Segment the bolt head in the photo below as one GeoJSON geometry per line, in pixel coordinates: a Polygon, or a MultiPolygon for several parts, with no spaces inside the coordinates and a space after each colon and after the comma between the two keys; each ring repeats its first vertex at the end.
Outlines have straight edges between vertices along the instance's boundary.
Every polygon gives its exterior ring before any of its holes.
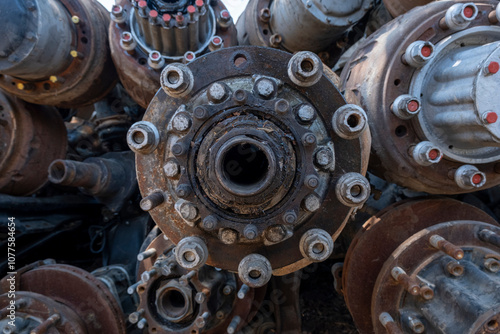
{"type": "Polygon", "coordinates": [[[173,119],[172,120],[172,127],[175,131],[180,132],[184,132],[188,131],[191,127],[192,123],[191,119],[187,114],[183,113],[178,113],[180,114],[175,115],[173,119]]]}
{"type": "Polygon", "coordinates": [[[236,243],[238,240],[238,232],[232,229],[226,228],[225,229],[221,229],[221,230],[219,233],[219,238],[223,243],[228,245],[236,243]]]}
{"type": "Polygon", "coordinates": [[[170,160],[164,165],[163,169],[165,174],[168,178],[173,178],[177,177],[180,173],[180,167],[178,163],[172,160],[170,160]]]}
{"type": "Polygon", "coordinates": [[[219,103],[223,101],[227,96],[227,90],[224,84],[216,82],[215,82],[208,88],[207,92],[207,96],[210,101],[214,103],[219,103]]]}
{"type": "Polygon", "coordinates": [[[307,104],[303,104],[301,105],[300,105],[297,111],[297,116],[300,122],[307,123],[308,123],[314,120],[316,116],[316,112],[314,108],[311,105],[307,104]]]}
{"type": "Polygon", "coordinates": [[[303,199],[302,204],[303,208],[307,211],[311,212],[315,212],[320,209],[321,205],[321,201],[319,197],[315,194],[309,194],[303,199]]]}
{"type": "Polygon", "coordinates": [[[214,216],[208,216],[204,218],[202,224],[204,229],[207,230],[212,230],[216,228],[217,227],[218,219],[214,216]]]}
{"type": "Polygon", "coordinates": [[[288,70],[287,70],[290,80],[297,85],[303,87],[308,87],[313,85],[317,83],[321,78],[323,74],[323,65],[320,58],[316,54],[312,52],[306,51],[302,51],[295,54],[290,60],[288,64],[288,70]]]}
{"type": "Polygon", "coordinates": [[[284,240],[287,234],[287,232],[283,225],[275,225],[266,229],[265,236],[268,241],[274,243],[278,243],[284,240]]]}
{"type": "Polygon", "coordinates": [[[292,224],[296,223],[296,222],[298,218],[296,213],[294,212],[296,211],[288,211],[283,214],[283,222],[287,224],[292,224]]]}
{"type": "Polygon", "coordinates": [[[334,159],[333,152],[328,148],[322,148],[316,152],[315,157],[315,164],[321,167],[327,167],[331,165],[333,163],[334,159]]]}
{"type": "Polygon", "coordinates": [[[290,109],[290,106],[288,101],[284,99],[279,99],[275,104],[275,112],[282,115],[288,113],[290,109]]]}
{"type": "Polygon", "coordinates": [[[258,235],[258,230],[256,226],[254,225],[247,225],[244,230],[243,233],[245,238],[246,238],[249,240],[254,240],[258,235]]]}
{"type": "Polygon", "coordinates": [[[257,81],[255,85],[255,90],[258,95],[262,97],[267,99],[272,97],[274,95],[275,91],[275,83],[269,79],[263,78],[257,81]]]}
{"type": "Polygon", "coordinates": [[[156,127],[152,123],[144,121],[141,121],[136,123],[128,130],[127,135],[127,142],[132,151],[142,154],[147,154],[151,153],[155,150],[159,143],[160,139],[159,133],[156,127]]]}
{"type": "Polygon", "coordinates": [[[185,64],[177,63],[173,63],[166,66],[162,71],[160,79],[162,88],[169,96],[176,97],[182,97],[190,93],[194,83],[194,78],[192,72],[185,64]]]}

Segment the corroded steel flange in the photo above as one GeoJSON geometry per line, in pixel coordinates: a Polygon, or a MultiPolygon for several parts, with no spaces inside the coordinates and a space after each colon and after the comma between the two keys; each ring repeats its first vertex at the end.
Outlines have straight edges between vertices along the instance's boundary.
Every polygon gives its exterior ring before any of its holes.
{"type": "Polygon", "coordinates": [[[263,299],[266,291],[266,287],[255,289],[245,286],[231,273],[224,271],[217,271],[214,267],[204,266],[194,271],[190,271],[181,267],[176,259],[175,245],[161,234],[138,256],[142,259],[139,268],[138,275],[139,285],[135,288],[140,298],[140,302],[136,312],[132,314],[131,320],[141,327],[146,324],[150,332],[161,333],[224,333],[235,317],[241,318],[236,329],[242,328],[251,320],[263,299]]]}
{"type": "Polygon", "coordinates": [[[272,268],[273,274],[282,275],[299,269],[333,251],[331,242],[320,237],[324,231],[336,240],[353,208],[362,205],[369,193],[369,186],[364,176],[369,138],[364,111],[357,107],[346,104],[330,79],[334,74],[324,68],[317,56],[306,51],[293,56],[285,52],[257,47],[239,47],[210,53],[187,65],[171,64],[162,72],[162,87],[149,107],[142,122],[136,123],[128,133],[128,144],[137,154],[136,160],[138,180],[145,206],[162,231],[176,243],[189,236],[198,236],[209,250],[208,264],[231,271],[257,270],[252,275],[268,274],[272,268]],[[311,229],[314,238],[300,238],[311,229]],[[300,249],[315,253],[304,258],[300,249]]]}
{"type": "MultiPolygon", "coordinates": [[[[410,240],[414,234],[422,230],[441,223],[450,221],[474,219],[491,224],[496,224],[496,221],[484,212],[470,205],[450,199],[432,199],[410,200],[397,203],[389,207],[367,221],[355,237],[347,253],[343,271],[343,290],[347,305],[353,317],[355,323],[360,333],[373,333],[371,310],[372,297],[379,300],[379,296],[373,293],[377,279],[387,259],[393,258],[391,254],[406,240],[410,240]]],[[[421,252],[419,251],[414,255],[418,257],[421,252]]]]}
{"type": "Polygon", "coordinates": [[[414,9],[390,22],[368,38],[352,57],[342,73],[342,80],[348,102],[360,105],[367,111],[373,136],[373,157],[369,165],[373,172],[387,180],[416,190],[439,194],[450,194],[463,193],[494,186],[500,183],[500,130],[494,105],[499,104],[494,92],[498,84],[495,69],[498,63],[500,28],[494,14],[498,1],[465,2],[461,1],[438,1],[414,9]]]}

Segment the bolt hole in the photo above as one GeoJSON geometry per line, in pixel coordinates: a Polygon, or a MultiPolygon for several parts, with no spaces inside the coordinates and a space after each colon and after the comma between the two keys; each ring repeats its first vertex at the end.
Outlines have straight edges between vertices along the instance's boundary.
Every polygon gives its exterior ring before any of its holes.
{"type": "Polygon", "coordinates": [[[45,83],[43,85],[44,90],[50,90],[51,86],[49,85],[51,84],[45,83]]]}
{"type": "Polygon", "coordinates": [[[0,111],[3,111],[4,109],[4,108],[1,104],[0,106],[0,111]]]}
{"type": "Polygon", "coordinates": [[[460,43],[460,47],[465,47],[465,43],[461,42],[463,43],[460,43]]]}
{"type": "Polygon", "coordinates": [[[314,66],[311,60],[307,59],[306,59],[302,61],[300,65],[302,70],[302,71],[307,72],[311,72],[313,70],[314,66]]]}
{"type": "Polygon", "coordinates": [[[314,254],[319,254],[323,253],[325,248],[323,244],[321,243],[316,243],[315,245],[314,243],[312,250],[314,254]]]}
{"type": "Polygon", "coordinates": [[[138,145],[143,143],[145,139],[144,133],[141,131],[135,131],[132,135],[132,139],[136,145],[137,143],[138,145]]]}
{"type": "Polygon", "coordinates": [[[86,37],[82,37],[81,40],[81,41],[83,44],[87,44],[88,43],[88,39],[86,37]]]}
{"type": "Polygon", "coordinates": [[[84,30],[82,30],[82,34],[84,34],[85,36],[86,32],[85,30],[84,30]]]}
{"type": "Polygon", "coordinates": [[[139,286],[138,289],[139,294],[140,293],[144,293],[146,289],[144,286],[139,286]]]}
{"type": "Polygon", "coordinates": [[[362,192],[362,188],[358,185],[354,185],[354,186],[350,188],[350,192],[351,196],[356,197],[360,196],[362,192]]]}
{"type": "Polygon", "coordinates": [[[144,58],[139,58],[138,63],[141,65],[145,65],[147,62],[148,61],[144,58]]]}
{"type": "Polygon", "coordinates": [[[395,133],[397,137],[404,137],[407,133],[407,128],[405,126],[401,125],[399,126],[395,129],[395,133]]]}
{"type": "Polygon", "coordinates": [[[453,149],[455,147],[453,145],[449,145],[448,147],[449,149],[453,149]]]}
{"type": "Polygon", "coordinates": [[[266,29],[264,29],[263,32],[264,35],[266,35],[270,32],[266,29]]]}
{"type": "Polygon", "coordinates": [[[360,119],[359,115],[355,114],[350,114],[347,120],[347,124],[352,128],[356,128],[359,125],[360,119]]]}
{"type": "Polygon", "coordinates": [[[174,71],[170,71],[167,75],[167,81],[171,84],[176,84],[180,80],[180,76],[178,72],[174,71]]]}
{"type": "Polygon", "coordinates": [[[487,326],[488,330],[492,331],[496,330],[500,327],[499,323],[496,320],[492,319],[494,320],[490,320],[487,324],[487,326]]]}
{"type": "Polygon", "coordinates": [[[247,58],[244,55],[240,54],[237,54],[234,60],[234,65],[239,68],[245,66],[243,65],[247,62],[247,58]]]}
{"type": "Polygon", "coordinates": [[[261,277],[261,275],[260,271],[256,270],[251,270],[249,273],[249,277],[253,279],[257,279],[261,277]]]}
{"type": "Polygon", "coordinates": [[[151,332],[153,333],[157,333],[157,328],[153,327],[152,329],[151,327],[151,332]]]}
{"type": "Polygon", "coordinates": [[[434,296],[434,295],[433,291],[429,289],[425,291],[423,297],[425,298],[423,299],[429,300],[433,298],[434,296]]]}
{"type": "Polygon", "coordinates": [[[394,82],[395,87],[396,86],[399,86],[401,82],[401,80],[400,79],[396,79],[394,82]]]}

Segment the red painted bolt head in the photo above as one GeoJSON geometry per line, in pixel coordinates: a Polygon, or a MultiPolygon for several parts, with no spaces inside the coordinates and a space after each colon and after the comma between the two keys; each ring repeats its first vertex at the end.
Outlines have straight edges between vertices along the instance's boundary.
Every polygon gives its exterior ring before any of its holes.
{"type": "Polygon", "coordinates": [[[432,47],[427,45],[424,45],[421,49],[421,54],[422,56],[427,58],[428,57],[432,54],[432,47]]]}
{"type": "Polygon", "coordinates": [[[413,112],[417,111],[419,108],[419,102],[415,100],[411,100],[407,103],[407,107],[408,111],[413,112]]]}
{"type": "Polygon", "coordinates": [[[160,54],[157,52],[152,52],[151,57],[152,59],[156,59],[155,60],[160,58],[160,54]]]}
{"type": "Polygon", "coordinates": [[[440,152],[436,149],[433,149],[429,151],[428,155],[431,160],[435,160],[436,159],[440,156],[440,152]]]}
{"type": "Polygon", "coordinates": [[[488,72],[492,74],[493,74],[497,73],[500,69],[500,64],[497,62],[494,61],[490,62],[487,68],[488,72]]]}
{"type": "Polygon", "coordinates": [[[178,12],[176,16],[176,21],[178,22],[182,22],[184,21],[184,17],[182,13],[180,12],[178,12]]]}
{"type": "Polygon", "coordinates": [[[127,41],[131,40],[132,36],[129,32],[124,32],[122,35],[122,39],[125,41],[127,41]]]}
{"type": "Polygon", "coordinates": [[[113,13],[116,14],[120,13],[122,11],[122,7],[118,5],[113,5],[112,10],[113,13]]]}
{"type": "Polygon", "coordinates": [[[491,124],[495,123],[498,119],[498,114],[494,112],[488,112],[486,115],[485,119],[487,123],[491,124]]]}
{"type": "Polygon", "coordinates": [[[230,18],[230,14],[227,10],[223,10],[221,13],[221,16],[225,18],[230,18]]]}
{"type": "Polygon", "coordinates": [[[483,180],[483,178],[481,174],[474,174],[472,178],[473,185],[474,184],[480,184],[483,180]]]}
{"type": "Polygon", "coordinates": [[[169,22],[171,19],[171,15],[169,14],[163,14],[162,18],[164,22],[169,22]]]}
{"type": "Polygon", "coordinates": [[[185,56],[187,60],[192,60],[194,57],[193,53],[189,52],[185,54],[185,56]]]}
{"type": "Polygon", "coordinates": [[[473,16],[475,9],[474,11],[474,7],[470,6],[466,6],[463,11],[463,15],[467,18],[471,18],[473,16]]]}
{"type": "Polygon", "coordinates": [[[221,38],[216,36],[216,38],[215,36],[212,40],[213,43],[217,45],[221,43],[221,41],[222,43],[221,38]]]}
{"type": "Polygon", "coordinates": [[[187,7],[187,12],[191,14],[194,14],[196,12],[196,8],[193,6],[191,5],[187,7]]]}
{"type": "Polygon", "coordinates": [[[156,10],[152,10],[149,12],[149,16],[152,18],[157,18],[158,16],[158,12],[156,10]]]}
{"type": "Polygon", "coordinates": [[[147,2],[142,0],[141,2],[140,0],[138,4],[140,8],[146,8],[147,6],[147,2]]]}
{"type": "Polygon", "coordinates": [[[202,7],[204,5],[204,1],[202,0],[196,0],[195,5],[198,7],[202,7]]]}

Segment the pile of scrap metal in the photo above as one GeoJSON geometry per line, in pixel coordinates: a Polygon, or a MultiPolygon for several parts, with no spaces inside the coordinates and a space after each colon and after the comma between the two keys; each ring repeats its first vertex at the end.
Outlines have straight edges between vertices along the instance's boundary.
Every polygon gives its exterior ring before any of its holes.
{"type": "MultiPolygon", "coordinates": [[[[0,234],[2,279],[0,283],[0,330],[4,333],[111,333],[302,333],[302,303],[301,271],[324,261],[332,266],[331,289],[342,296],[359,333],[500,333],[500,119],[500,64],[500,3],[495,0],[467,1],[355,0],[251,0],[236,24],[221,0],[117,0],[110,13],[94,0],[13,0],[0,2],[0,24],[4,32],[0,44],[0,234]]],[[[322,319],[324,328],[337,331],[333,319],[322,319]]]]}

